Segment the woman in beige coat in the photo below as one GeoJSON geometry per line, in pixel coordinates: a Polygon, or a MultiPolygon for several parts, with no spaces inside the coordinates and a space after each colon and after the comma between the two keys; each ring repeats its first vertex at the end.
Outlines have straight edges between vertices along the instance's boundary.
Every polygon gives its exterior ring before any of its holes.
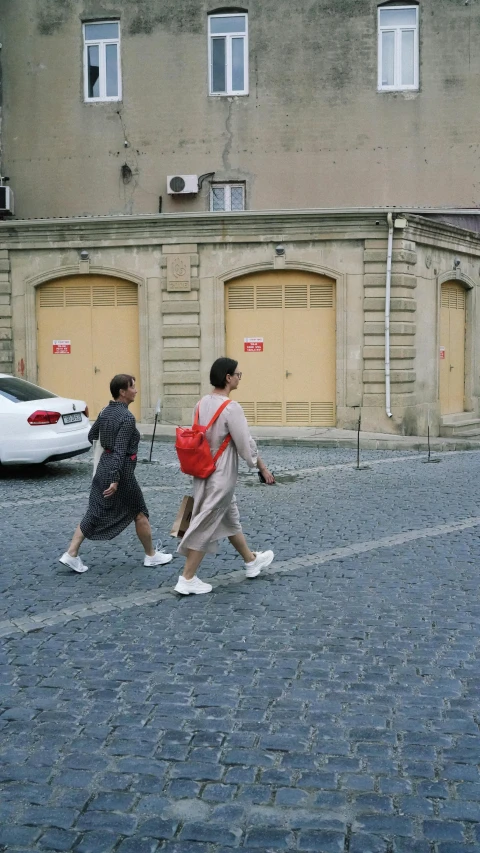
{"type": "MultiPolygon", "coordinates": [[[[187,558],[183,574],[179,578],[175,590],[184,595],[209,593],[213,586],[203,582],[195,574],[206,553],[215,553],[218,540],[226,537],[244,559],[247,578],[254,578],[273,561],[273,551],[252,552],[245,539],[240,522],[239,513],[234,492],[238,475],[238,456],[242,458],[250,468],[258,468],[268,485],[274,484],[274,478],[258,455],[256,444],[250,434],[242,406],[231,400],[208,431],[207,438],[213,456],[229,433],[232,439],[216,463],[216,470],[206,479],[193,478],[194,504],[190,525],[177,550],[187,558]]],[[[228,358],[218,358],[212,366],[210,375],[213,391],[201,399],[197,405],[200,424],[208,424],[213,415],[238,387],[242,374],[237,371],[238,362],[228,358]]]]}

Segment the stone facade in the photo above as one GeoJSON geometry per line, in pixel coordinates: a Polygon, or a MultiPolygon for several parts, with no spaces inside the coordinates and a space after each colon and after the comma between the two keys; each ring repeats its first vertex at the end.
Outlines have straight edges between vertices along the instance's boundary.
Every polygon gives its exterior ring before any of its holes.
{"type": "Polygon", "coordinates": [[[215,10],[206,0],[33,0],[0,0],[2,59],[5,88],[1,129],[2,165],[11,178],[19,219],[0,223],[0,368],[37,380],[35,292],[45,282],[68,275],[105,274],[136,282],[139,294],[142,420],[152,420],[160,396],[165,421],[188,421],[194,401],[207,389],[210,362],[225,351],[225,284],[249,272],[298,269],[328,276],[336,281],[336,329],[337,426],[353,427],[360,408],[365,429],[412,434],[441,429],[438,357],[441,283],[458,280],[466,290],[465,409],[478,418],[479,383],[477,372],[480,319],[475,292],[480,284],[478,218],[468,213],[477,206],[477,147],[470,142],[478,135],[477,80],[480,69],[480,20],[473,3],[458,5],[457,0],[423,0],[419,7],[420,81],[418,91],[377,91],[377,0],[302,0],[293,7],[282,0],[252,0],[248,7],[250,89],[245,97],[211,97],[208,93],[208,14],[215,10]],[[120,21],[123,99],[116,102],[84,103],[82,23],[113,19],[120,21]],[[391,419],[385,412],[385,319],[387,212],[395,219],[391,289],[391,419]],[[240,213],[208,213],[211,181],[243,183],[247,209],[240,213]],[[198,194],[173,197],[166,194],[166,176],[189,173],[203,178],[198,194]],[[431,205],[451,220],[425,217],[431,205]],[[89,261],[80,260],[80,250],[88,249],[89,261]],[[280,242],[286,250],[281,257],[274,250],[280,242]]]}
{"type": "MultiPolygon", "coordinates": [[[[157,399],[161,397],[165,422],[187,422],[197,397],[208,389],[209,364],[225,350],[225,285],[236,277],[263,270],[306,270],[330,276],[337,282],[337,426],[353,427],[361,404],[364,429],[411,434],[424,434],[429,417],[433,433],[438,433],[440,422],[438,379],[439,292],[442,281],[461,281],[467,290],[467,334],[466,405],[477,413],[480,390],[476,367],[480,320],[475,294],[479,283],[480,243],[474,234],[407,213],[394,230],[391,307],[391,362],[392,420],[385,414],[384,328],[387,233],[387,212],[285,213],[228,216],[228,235],[225,240],[227,217],[215,214],[192,217],[125,217],[63,221],[0,222],[0,248],[5,272],[0,272],[8,302],[12,291],[15,366],[25,365],[25,378],[37,380],[35,300],[36,288],[47,281],[67,275],[104,273],[137,282],[140,296],[142,420],[152,420],[157,399]],[[79,248],[89,250],[89,262],[80,260],[79,248]],[[286,253],[279,259],[274,249],[281,241],[286,253]]],[[[9,325],[12,308],[5,298],[7,318],[1,332],[10,335],[9,325]]]]}

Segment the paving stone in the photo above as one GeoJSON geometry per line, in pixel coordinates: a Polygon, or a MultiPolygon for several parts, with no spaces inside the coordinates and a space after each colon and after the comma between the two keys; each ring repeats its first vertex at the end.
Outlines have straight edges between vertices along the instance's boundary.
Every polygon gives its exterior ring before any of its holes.
{"type": "Polygon", "coordinates": [[[79,837],[77,832],[61,829],[48,829],[40,838],[38,842],[39,848],[48,850],[59,851],[70,851],[79,837]]]}
{"type": "Polygon", "coordinates": [[[105,829],[97,831],[90,831],[82,833],[81,839],[75,847],[75,853],[111,853],[114,849],[119,839],[118,834],[105,829]]]}
{"type": "Polygon", "coordinates": [[[271,828],[267,829],[251,829],[247,834],[245,846],[264,851],[272,850],[276,851],[285,850],[290,850],[294,849],[294,840],[292,835],[288,832],[271,828]]]}

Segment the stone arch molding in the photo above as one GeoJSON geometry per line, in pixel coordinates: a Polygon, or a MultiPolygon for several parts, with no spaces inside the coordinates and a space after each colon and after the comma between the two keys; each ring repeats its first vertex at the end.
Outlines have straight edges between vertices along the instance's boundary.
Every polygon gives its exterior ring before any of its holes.
{"type": "Polygon", "coordinates": [[[446,282],[453,281],[463,284],[466,290],[471,290],[476,286],[476,282],[467,275],[459,270],[452,270],[443,273],[438,276],[437,281],[439,286],[446,282]]]}
{"type": "Polygon", "coordinates": [[[218,281],[224,284],[236,278],[246,275],[258,272],[278,271],[287,270],[291,271],[296,270],[326,276],[333,279],[339,284],[344,277],[339,271],[312,263],[307,262],[287,261],[280,267],[276,267],[273,261],[269,262],[249,264],[241,267],[232,268],[217,277],[218,281]]]}
{"type": "Polygon", "coordinates": [[[87,270],[78,265],[64,266],[49,270],[29,278],[25,280],[27,285],[34,288],[53,280],[78,275],[100,275],[112,277],[130,281],[140,286],[144,285],[145,281],[142,277],[128,271],[122,269],[86,264],[87,270]]]}

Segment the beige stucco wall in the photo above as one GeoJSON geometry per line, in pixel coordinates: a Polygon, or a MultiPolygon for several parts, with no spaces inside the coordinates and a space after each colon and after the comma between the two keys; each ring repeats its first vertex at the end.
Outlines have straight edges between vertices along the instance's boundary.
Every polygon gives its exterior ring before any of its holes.
{"type": "Polygon", "coordinates": [[[166,213],[208,209],[208,180],[197,197],[167,197],[166,175],[215,172],[215,180],[245,180],[249,209],[309,208],[383,205],[410,206],[469,206],[478,204],[478,188],[473,176],[477,167],[480,120],[478,97],[480,18],[475,5],[451,0],[424,0],[420,5],[420,91],[412,93],[377,93],[376,0],[301,0],[293,5],[285,0],[253,0],[248,4],[250,45],[250,94],[244,98],[209,97],[207,86],[207,12],[214,6],[205,0],[0,0],[4,86],[4,167],[11,179],[19,218],[122,213],[157,213],[159,195],[166,213]],[[106,104],[83,103],[82,19],[120,18],[122,37],[123,102],[106,104]],[[134,176],[124,185],[119,171],[126,162],[134,176]]]}

